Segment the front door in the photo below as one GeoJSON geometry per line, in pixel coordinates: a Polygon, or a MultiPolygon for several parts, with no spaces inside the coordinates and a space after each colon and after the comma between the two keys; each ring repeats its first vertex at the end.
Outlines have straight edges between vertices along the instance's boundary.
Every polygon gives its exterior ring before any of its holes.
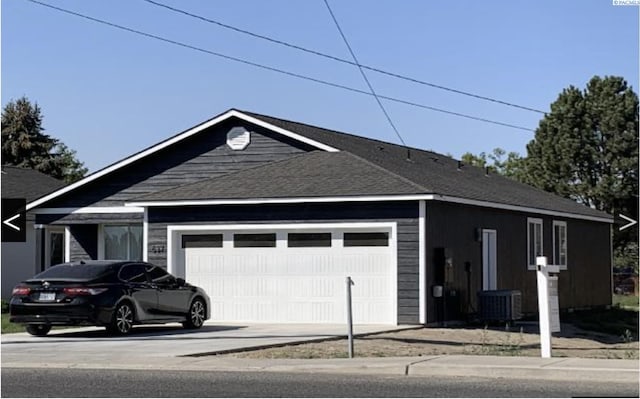
{"type": "Polygon", "coordinates": [[[482,263],[483,265],[483,290],[493,290],[497,289],[497,234],[496,230],[482,229],[482,241],[483,249],[482,253],[483,259],[482,263]]]}
{"type": "Polygon", "coordinates": [[[48,227],[46,230],[45,255],[45,267],[53,266],[65,262],[65,231],[63,227],[48,227]]]}

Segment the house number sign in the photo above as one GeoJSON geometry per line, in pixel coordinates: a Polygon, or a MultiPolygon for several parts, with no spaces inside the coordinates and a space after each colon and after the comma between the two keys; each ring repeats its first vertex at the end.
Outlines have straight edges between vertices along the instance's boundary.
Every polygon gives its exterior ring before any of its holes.
{"type": "Polygon", "coordinates": [[[166,250],[164,245],[152,245],[150,251],[151,253],[156,254],[163,254],[167,251],[166,250]]]}

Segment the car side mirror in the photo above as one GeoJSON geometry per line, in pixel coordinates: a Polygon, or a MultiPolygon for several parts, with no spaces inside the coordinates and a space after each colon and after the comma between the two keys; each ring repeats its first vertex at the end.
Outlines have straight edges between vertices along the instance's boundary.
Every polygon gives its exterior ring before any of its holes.
{"type": "Polygon", "coordinates": [[[186,283],[185,279],[181,278],[177,278],[176,280],[176,284],[179,286],[184,286],[186,283]]]}

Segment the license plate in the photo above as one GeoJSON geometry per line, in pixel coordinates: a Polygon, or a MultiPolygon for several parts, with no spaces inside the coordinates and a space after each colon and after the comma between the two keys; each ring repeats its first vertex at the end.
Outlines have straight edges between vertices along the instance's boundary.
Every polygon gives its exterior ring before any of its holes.
{"type": "Polygon", "coordinates": [[[38,297],[39,301],[55,301],[56,296],[55,292],[40,292],[38,297]]]}

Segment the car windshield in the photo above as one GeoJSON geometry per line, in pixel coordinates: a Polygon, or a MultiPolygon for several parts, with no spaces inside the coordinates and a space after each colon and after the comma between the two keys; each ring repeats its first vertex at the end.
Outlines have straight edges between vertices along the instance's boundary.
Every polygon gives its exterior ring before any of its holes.
{"type": "Polygon", "coordinates": [[[111,270],[111,264],[62,264],[50,268],[34,276],[33,279],[72,279],[76,280],[80,279],[85,280],[91,280],[103,276],[111,270]]]}

